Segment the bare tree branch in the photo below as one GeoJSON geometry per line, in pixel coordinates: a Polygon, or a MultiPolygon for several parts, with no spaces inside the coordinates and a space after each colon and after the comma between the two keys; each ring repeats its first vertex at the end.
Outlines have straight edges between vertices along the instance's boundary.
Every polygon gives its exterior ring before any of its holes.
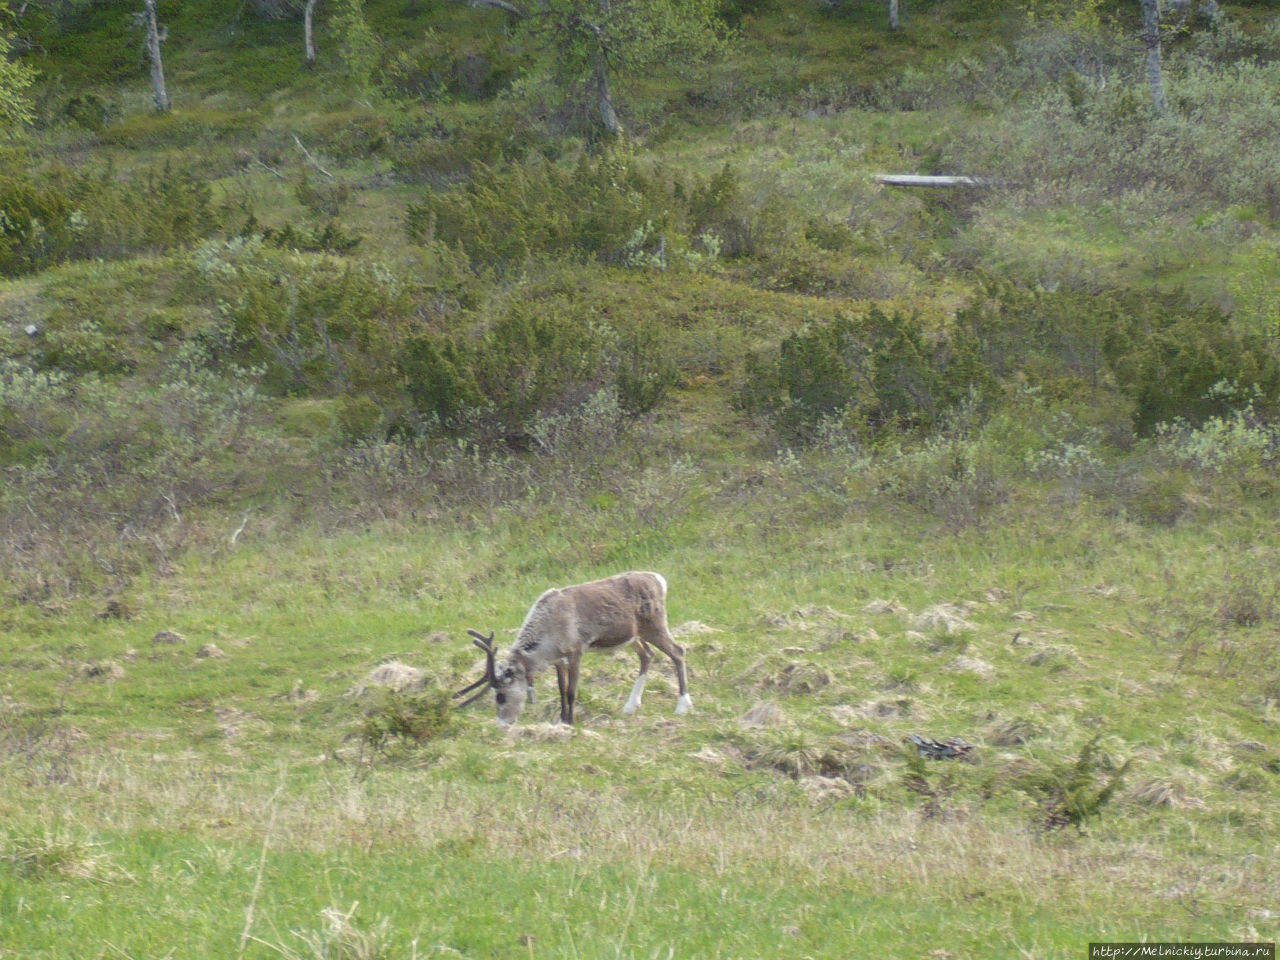
{"type": "Polygon", "coordinates": [[[330,179],[334,179],[333,175],[322,167],[309,151],[305,147],[297,135],[293,133],[292,137],[298,147],[308,162],[312,166],[319,172],[330,179]]]}

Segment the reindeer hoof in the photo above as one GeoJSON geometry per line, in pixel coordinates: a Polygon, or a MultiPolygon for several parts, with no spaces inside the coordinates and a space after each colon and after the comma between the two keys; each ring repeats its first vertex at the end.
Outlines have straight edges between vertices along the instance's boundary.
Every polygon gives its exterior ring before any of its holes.
{"type": "Polygon", "coordinates": [[[687,714],[692,709],[692,702],[689,694],[684,694],[678,698],[675,711],[677,715],[687,714]]]}

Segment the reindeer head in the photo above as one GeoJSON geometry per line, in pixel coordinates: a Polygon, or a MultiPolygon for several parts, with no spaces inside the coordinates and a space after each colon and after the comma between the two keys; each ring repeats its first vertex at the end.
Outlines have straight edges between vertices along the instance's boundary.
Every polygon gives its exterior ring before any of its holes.
{"type": "Polygon", "coordinates": [[[518,718],[524,705],[528,683],[528,675],[525,666],[517,660],[511,663],[497,661],[493,632],[487,637],[473,630],[469,630],[473,643],[486,654],[485,672],[482,678],[454,694],[454,699],[461,697],[480,687],[479,691],[461,703],[458,707],[465,707],[479,699],[491,688],[495,691],[498,721],[503,725],[513,724],[518,718]]]}

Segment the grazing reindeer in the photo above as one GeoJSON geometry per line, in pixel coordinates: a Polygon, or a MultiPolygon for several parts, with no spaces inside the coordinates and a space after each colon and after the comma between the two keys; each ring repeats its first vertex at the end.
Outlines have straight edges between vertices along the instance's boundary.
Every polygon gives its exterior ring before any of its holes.
{"type": "Polygon", "coordinates": [[[495,690],[499,724],[506,725],[516,722],[527,699],[533,701],[533,674],[551,662],[555,665],[561,700],[561,722],[572,725],[581,658],[584,651],[615,648],[634,640],[641,669],[622,711],[630,715],[639,707],[652,656],[651,645],[668,655],[675,665],[679,694],[675,712],[682,715],[691,709],[683,648],[675,642],[667,627],[666,604],[667,583],[662,575],[650,572],[629,572],[605,579],[547,591],[532,605],[504,662],[497,662],[492,632],[488,637],[470,630],[473,641],[486,655],[485,676],[455,694],[455,699],[482,688],[460,705],[465,706],[482,697],[490,687],[495,690]]]}

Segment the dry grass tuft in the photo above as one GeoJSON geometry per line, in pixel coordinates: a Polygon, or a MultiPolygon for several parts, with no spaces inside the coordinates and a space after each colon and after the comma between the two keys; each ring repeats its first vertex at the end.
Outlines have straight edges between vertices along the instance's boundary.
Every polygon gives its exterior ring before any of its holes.
{"type": "Polygon", "coordinates": [[[800,778],[799,785],[810,801],[821,804],[837,800],[855,793],[855,787],[844,778],[819,775],[811,775],[800,778]]]}
{"type": "Polygon", "coordinates": [[[887,614],[903,614],[907,612],[907,608],[897,600],[875,599],[868,603],[862,610],[867,613],[880,615],[887,614]]]}
{"type": "Polygon", "coordinates": [[[1058,672],[1081,664],[1081,659],[1077,651],[1072,647],[1066,645],[1056,644],[1041,648],[1030,654],[1025,661],[1028,665],[1044,668],[1052,672],[1058,672]]]}
{"type": "Polygon", "coordinates": [[[676,638],[720,632],[717,628],[712,627],[700,621],[692,620],[683,623],[671,628],[670,632],[676,638]]]}
{"type": "Polygon", "coordinates": [[[967,673],[975,675],[984,680],[992,680],[996,675],[996,668],[986,661],[976,658],[965,656],[960,656],[955,658],[947,664],[947,669],[954,673],[967,673]]]}
{"type": "Polygon", "coordinates": [[[1150,806],[1165,807],[1176,810],[1191,809],[1205,809],[1207,805],[1202,799],[1190,795],[1185,785],[1175,780],[1149,780],[1134,785],[1127,793],[1128,797],[1138,803],[1150,806]]]}
{"type": "Polygon", "coordinates": [[[747,728],[755,728],[777,726],[787,722],[786,717],[782,710],[774,701],[761,701],[752,706],[740,719],[740,724],[747,728]]]}
{"type": "Polygon", "coordinates": [[[850,723],[856,720],[879,720],[912,716],[923,719],[915,710],[915,703],[911,698],[900,697],[896,698],[865,701],[857,705],[840,705],[832,709],[831,714],[836,721],[842,723],[850,723]]]}
{"type": "Polygon", "coordinates": [[[967,619],[973,608],[971,604],[964,603],[960,604],[944,603],[925,609],[913,619],[912,625],[915,630],[950,635],[973,629],[973,625],[967,619]]]}
{"type": "Polygon", "coordinates": [[[123,666],[111,660],[84,662],[77,671],[82,678],[110,681],[123,679],[126,675],[123,666]]]}
{"type": "MultiPolygon", "coordinates": [[[[574,736],[575,728],[566,724],[558,723],[539,722],[528,724],[515,724],[506,731],[508,736],[530,740],[535,742],[560,741],[570,739],[574,736]]],[[[584,729],[583,734],[590,736],[600,736],[584,729]]]]}
{"type": "Polygon", "coordinates": [[[763,688],[774,690],[790,695],[809,694],[826,688],[832,684],[834,677],[829,671],[810,661],[796,661],[784,665],[777,670],[766,675],[762,682],[763,688]]]}
{"type": "Polygon", "coordinates": [[[40,835],[0,837],[0,862],[20,876],[30,879],[63,878],[67,879],[109,882],[128,878],[125,873],[111,863],[100,843],[81,836],[65,828],[47,828],[40,835]]]}
{"type": "Polygon", "coordinates": [[[271,945],[287,960],[384,960],[394,955],[393,932],[389,918],[381,917],[370,927],[362,927],[353,920],[359,904],[353,903],[347,911],[329,906],[320,912],[324,926],[319,930],[293,931],[294,935],[305,945],[305,952],[300,954],[284,945],[271,945]]]}
{"type": "Polygon", "coordinates": [[[1048,731],[1043,725],[1027,717],[1015,717],[997,720],[988,727],[984,738],[990,745],[1003,747],[1023,745],[1044,735],[1048,731]]]}

